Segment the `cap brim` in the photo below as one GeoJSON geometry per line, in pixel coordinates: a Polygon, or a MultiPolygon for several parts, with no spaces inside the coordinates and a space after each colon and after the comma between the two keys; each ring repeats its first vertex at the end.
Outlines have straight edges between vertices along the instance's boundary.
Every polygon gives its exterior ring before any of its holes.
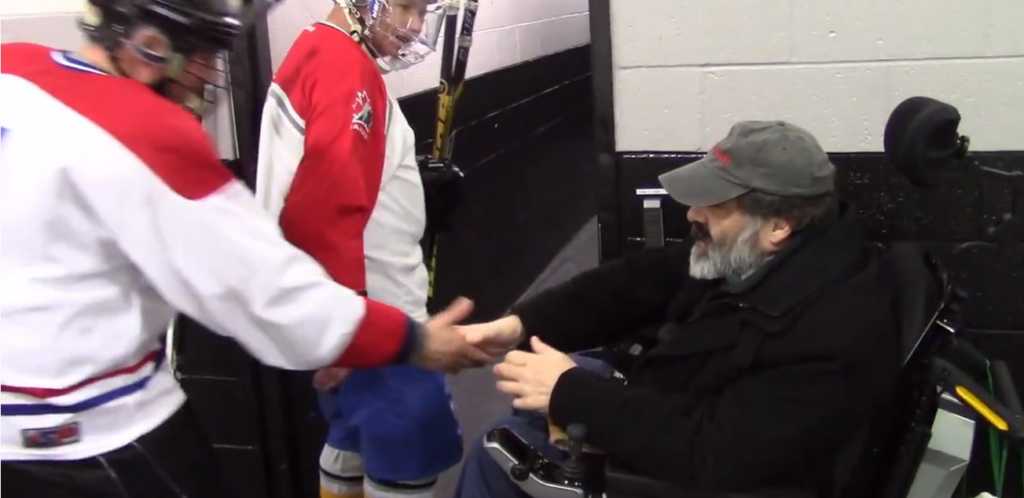
{"type": "Polygon", "coordinates": [[[680,167],[660,175],[658,180],[671,197],[682,204],[693,207],[705,207],[715,205],[735,198],[750,191],[750,188],[731,182],[723,177],[716,169],[720,167],[710,155],[700,160],[680,167]]]}

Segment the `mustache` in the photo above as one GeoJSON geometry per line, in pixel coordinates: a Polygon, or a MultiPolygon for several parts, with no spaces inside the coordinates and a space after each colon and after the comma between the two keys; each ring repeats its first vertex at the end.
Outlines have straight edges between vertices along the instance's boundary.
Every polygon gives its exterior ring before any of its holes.
{"type": "Polygon", "coordinates": [[[711,235],[709,230],[707,226],[703,223],[693,222],[690,229],[690,236],[696,241],[707,241],[711,239],[711,235]]]}

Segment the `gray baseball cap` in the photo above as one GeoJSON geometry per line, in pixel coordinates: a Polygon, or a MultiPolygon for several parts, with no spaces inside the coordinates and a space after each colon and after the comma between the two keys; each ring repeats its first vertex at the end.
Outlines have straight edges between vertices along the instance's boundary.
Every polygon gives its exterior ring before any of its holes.
{"type": "Polygon", "coordinates": [[[730,200],[750,191],[755,191],[787,197],[806,197],[824,194],[834,190],[835,169],[824,150],[810,133],[792,124],[780,121],[743,121],[734,125],[726,138],[721,141],[702,159],[667,172],[659,176],[660,183],[675,200],[687,206],[706,207],[730,200]]]}

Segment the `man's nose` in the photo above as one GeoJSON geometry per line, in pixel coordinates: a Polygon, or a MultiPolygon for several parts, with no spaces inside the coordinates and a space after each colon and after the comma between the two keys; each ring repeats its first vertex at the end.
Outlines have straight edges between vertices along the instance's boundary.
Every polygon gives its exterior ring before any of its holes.
{"type": "Polygon", "coordinates": [[[703,209],[696,207],[690,207],[687,211],[686,219],[690,222],[703,222],[703,209]]]}

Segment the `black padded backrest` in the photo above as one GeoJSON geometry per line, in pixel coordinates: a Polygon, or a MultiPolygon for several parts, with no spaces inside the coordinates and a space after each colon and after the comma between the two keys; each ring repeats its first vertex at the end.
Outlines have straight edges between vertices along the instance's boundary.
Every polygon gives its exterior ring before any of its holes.
{"type": "Polygon", "coordinates": [[[869,496],[877,483],[878,473],[886,474],[885,470],[878,468],[878,458],[890,456],[891,438],[909,424],[910,413],[903,413],[902,400],[913,395],[914,386],[908,371],[917,367],[932,351],[926,346],[935,340],[933,322],[944,304],[946,294],[944,278],[940,269],[916,243],[898,242],[889,245],[884,251],[881,258],[882,269],[895,287],[895,310],[898,320],[903,367],[892,404],[881,407],[858,433],[840,452],[834,477],[832,497],[869,496]]]}
{"type": "Polygon", "coordinates": [[[918,245],[913,243],[900,242],[891,244],[883,259],[886,268],[890,273],[897,286],[896,295],[896,309],[899,319],[902,356],[905,365],[909,362],[923,339],[942,304],[944,291],[941,279],[924,252],[918,245]]]}

